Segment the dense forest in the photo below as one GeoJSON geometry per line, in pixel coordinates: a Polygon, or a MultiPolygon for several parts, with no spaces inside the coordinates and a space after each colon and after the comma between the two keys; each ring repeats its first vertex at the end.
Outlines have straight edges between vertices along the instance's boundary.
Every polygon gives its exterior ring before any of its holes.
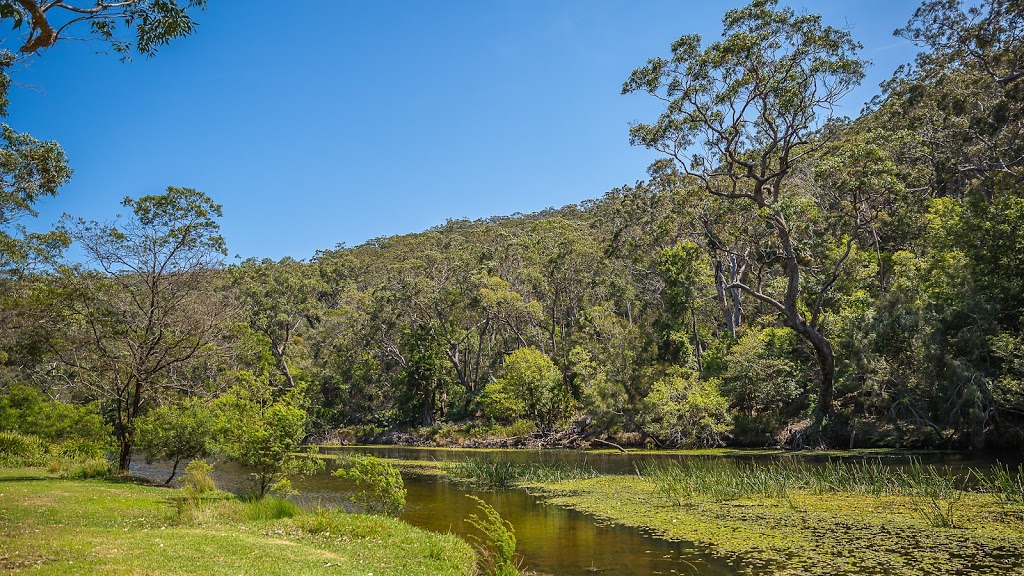
{"type": "Polygon", "coordinates": [[[300,410],[306,439],[384,438],[467,442],[572,433],[573,438],[665,446],[876,446],[974,448],[1019,446],[1024,437],[1024,5],[1017,0],[986,0],[969,8],[954,0],[927,0],[897,35],[920,46],[920,55],[890,78],[857,118],[838,117],[833,109],[862,80],[866,63],[852,34],[767,0],[725,14],[723,40],[711,43],[686,35],[624,79],[623,91],[661,100],[662,115],[633,126],[624,138],[662,153],[645,179],[578,205],[482,220],[451,220],[427,231],[321,250],[310,261],[252,259],[228,266],[216,201],[187,187],[125,201],[123,217],[103,223],[69,217],[47,234],[24,234],[17,221],[72,177],[59,146],[3,127],[0,200],[0,428],[43,434],[26,415],[34,404],[54,402],[116,437],[123,469],[162,413],[173,427],[196,424],[184,414],[198,406],[244,405],[300,410]],[[84,257],[69,261],[60,254],[73,242],[84,257]]]}

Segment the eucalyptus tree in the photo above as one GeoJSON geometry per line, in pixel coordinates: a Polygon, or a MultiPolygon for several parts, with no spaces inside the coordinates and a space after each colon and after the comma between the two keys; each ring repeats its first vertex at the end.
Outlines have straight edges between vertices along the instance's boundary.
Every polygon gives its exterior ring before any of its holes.
{"type": "Polygon", "coordinates": [[[799,162],[822,148],[828,140],[817,135],[833,118],[835,105],[863,78],[865,61],[856,55],[860,47],[846,31],[823,25],[819,15],[797,14],[790,8],[779,8],[775,0],[756,0],[747,7],[728,11],[723,19],[724,39],[703,48],[698,35],[685,35],[673,44],[671,59],[653,58],[632,73],[622,92],[645,92],[665,102],[665,110],[654,124],[635,124],[630,131],[630,142],[666,153],[668,160],[695,182],[705,194],[729,201],[760,222],[772,241],[759,247],[762,267],[778,269],[784,285],[747,283],[741,279],[730,284],[780,315],[784,324],[798,333],[814,350],[820,369],[816,414],[822,418],[832,410],[836,354],[824,331],[815,299],[832,285],[827,281],[820,284],[819,294],[813,294],[804,280],[808,255],[802,251],[803,220],[800,189],[793,176],[799,162]]]}
{"type": "Polygon", "coordinates": [[[19,52],[32,55],[52,46],[62,39],[87,37],[109,44],[111,49],[127,58],[133,50],[147,56],[154,55],[159,48],[174,39],[187,36],[194,32],[197,24],[192,17],[193,11],[206,9],[207,0],[101,0],[91,1],[63,0],[2,0],[0,4],[0,22],[6,21],[15,32],[19,52]],[[124,33],[132,34],[134,39],[125,39],[124,33]],[[67,35],[73,31],[77,34],[73,37],[67,35]]]}
{"type": "Polygon", "coordinates": [[[1024,177],[1024,79],[1024,5],[1017,0],[986,0],[976,3],[965,3],[959,0],[928,0],[920,6],[905,26],[894,33],[923,48],[912,66],[905,67],[884,85],[885,91],[879,100],[881,116],[890,122],[915,131],[928,149],[922,159],[934,171],[932,186],[940,194],[963,196],[975,188],[985,200],[991,200],[996,191],[1024,177]]]}
{"type": "Polygon", "coordinates": [[[289,364],[291,360],[289,352],[293,348],[300,331],[315,325],[322,313],[322,307],[318,298],[323,285],[315,266],[287,258],[278,261],[249,259],[229,270],[230,283],[237,298],[250,328],[267,339],[269,351],[273,357],[288,389],[294,389],[296,382],[289,364]]]}
{"type": "Polygon", "coordinates": [[[194,189],[170,187],[163,194],[124,199],[123,205],[131,210],[131,214],[106,223],[66,217],[65,230],[84,252],[87,266],[65,267],[62,272],[65,289],[63,300],[67,334],[55,350],[69,371],[68,378],[88,389],[89,394],[112,405],[114,426],[120,450],[119,470],[128,470],[135,444],[136,422],[148,400],[171,386],[181,385],[168,379],[171,372],[203,354],[224,328],[224,322],[230,309],[210,287],[227,251],[217,220],[223,210],[205,194],[194,189]]]}

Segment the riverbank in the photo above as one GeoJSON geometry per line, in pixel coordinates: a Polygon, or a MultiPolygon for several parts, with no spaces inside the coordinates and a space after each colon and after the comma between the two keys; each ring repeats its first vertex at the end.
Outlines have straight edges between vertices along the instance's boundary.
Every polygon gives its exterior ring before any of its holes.
{"type": "Polygon", "coordinates": [[[244,502],[224,494],[208,513],[194,514],[184,521],[177,512],[174,490],[114,480],[63,480],[36,469],[0,469],[0,573],[62,574],[231,575],[243,574],[296,575],[331,573],[377,575],[467,576],[473,573],[474,554],[472,548],[454,535],[427,532],[391,518],[334,512],[301,513],[291,518],[253,520],[244,502]]]}
{"type": "Polygon", "coordinates": [[[662,538],[683,540],[702,546],[750,574],[805,575],[893,575],[1024,574],[1024,508],[999,505],[987,494],[961,493],[955,507],[955,527],[934,527],[921,516],[917,504],[906,496],[852,494],[818,494],[796,491],[783,498],[745,497],[727,501],[689,500],[674,502],[662,495],[649,477],[616,475],[549,483],[525,482],[520,486],[544,497],[548,503],[583,512],[604,521],[644,529],[662,538]]]}

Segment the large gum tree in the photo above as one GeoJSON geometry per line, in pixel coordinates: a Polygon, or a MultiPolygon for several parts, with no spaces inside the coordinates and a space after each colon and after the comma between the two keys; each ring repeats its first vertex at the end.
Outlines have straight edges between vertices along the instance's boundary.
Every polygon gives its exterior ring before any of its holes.
{"type": "MultiPolygon", "coordinates": [[[[848,32],[824,25],[818,15],[797,13],[770,0],[755,0],[751,5],[725,13],[723,39],[704,47],[698,35],[684,35],[671,46],[671,59],[654,58],[631,74],[622,93],[645,92],[664,102],[665,109],[654,124],[635,124],[630,131],[631,143],[660,151],[668,157],[652,170],[664,170],[667,162],[686,174],[699,193],[735,206],[761,225],[765,237],[757,239],[757,267],[763,271],[774,270],[780,281],[762,282],[739,276],[728,285],[778,312],[784,325],[798,333],[813,349],[819,368],[816,413],[822,419],[832,410],[836,355],[822,325],[822,296],[830,289],[841,268],[842,260],[822,271],[812,283],[805,278],[809,268],[821,268],[803,248],[801,235],[808,233],[801,216],[801,192],[796,170],[801,160],[818,152],[830,142],[822,128],[830,124],[837,102],[862,80],[865,61],[856,56],[860,47],[848,32]]],[[[708,224],[718,228],[729,224],[722,222],[708,224]]]]}

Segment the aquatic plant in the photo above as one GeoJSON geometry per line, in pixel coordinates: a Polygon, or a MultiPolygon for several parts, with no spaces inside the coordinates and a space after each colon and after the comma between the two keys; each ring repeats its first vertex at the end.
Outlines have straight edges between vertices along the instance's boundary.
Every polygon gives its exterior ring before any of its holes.
{"type": "Polygon", "coordinates": [[[1013,470],[1007,466],[997,462],[988,474],[975,473],[982,491],[993,495],[1004,505],[1024,505],[1024,464],[1018,465],[1017,469],[1013,470]]]}
{"type": "Polygon", "coordinates": [[[482,515],[473,513],[465,520],[482,534],[470,534],[477,547],[481,573],[487,576],[517,576],[521,574],[515,556],[516,541],[515,530],[511,523],[503,519],[497,511],[478,497],[473,495],[466,496],[475,501],[482,515]]]}
{"type": "Polygon", "coordinates": [[[931,526],[939,528],[950,528],[955,526],[955,515],[965,496],[964,483],[948,466],[941,468],[923,465],[919,459],[913,458],[908,466],[901,472],[902,482],[900,486],[900,492],[909,497],[912,506],[917,514],[931,526]]]}
{"type": "MultiPolygon", "coordinates": [[[[917,514],[933,527],[954,527],[956,512],[965,495],[963,479],[949,467],[939,468],[924,465],[919,459],[912,459],[909,465],[901,470],[886,467],[876,460],[860,462],[829,461],[823,464],[781,461],[762,463],[739,463],[730,460],[694,458],[681,461],[644,463],[637,468],[637,474],[653,484],[657,495],[678,506],[694,501],[725,501],[743,498],[758,497],[788,500],[793,492],[802,491],[820,495],[846,493],[872,496],[891,495],[906,496],[917,514]]],[[[1004,481],[1012,497],[1014,490],[1012,480],[996,476],[991,482],[995,485],[1004,481]]]]}
{"type": "Polygon", "coordinates": [[[465,460],[453,461],[444,463],[443,468],[447,475],[457,480],[480,487],[493,488],[505,488],[512,487],[519,483],[547,483],[596,477],[597,471],[585,464],[548,463],[519,464],[506,461],[482,458],[470,458],[465,460]]]}

